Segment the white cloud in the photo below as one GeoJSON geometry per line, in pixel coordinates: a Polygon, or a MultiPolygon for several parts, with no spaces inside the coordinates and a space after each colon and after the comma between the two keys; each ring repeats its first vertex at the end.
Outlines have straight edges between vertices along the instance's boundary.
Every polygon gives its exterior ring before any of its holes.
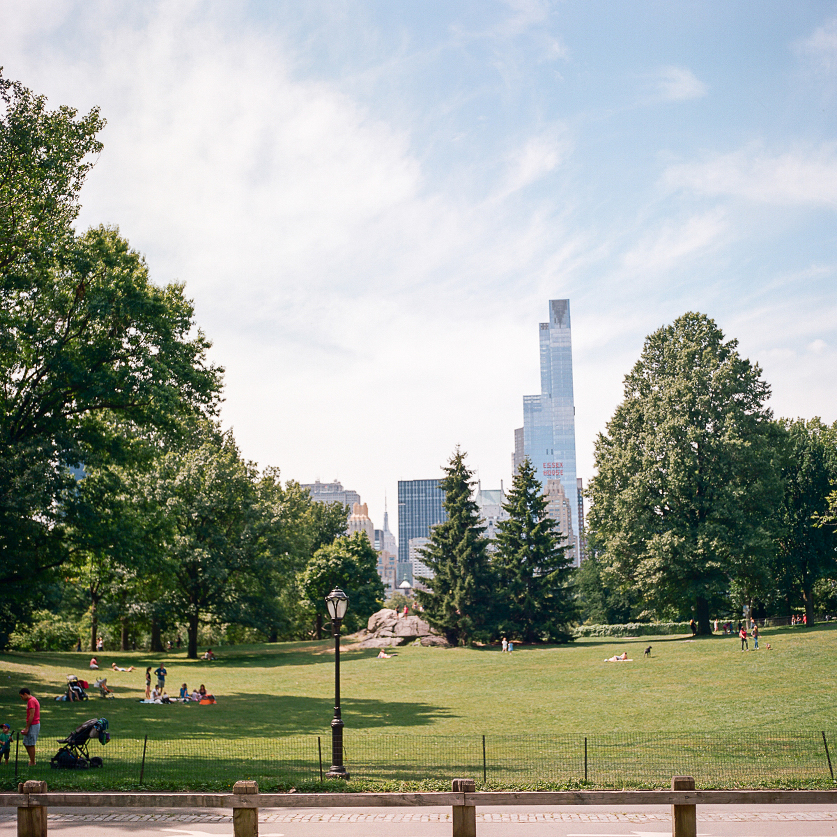
{"type": "Polygon", "coordinates": [[[807,149],[800,148],[772,155],[759,146],[753,145],[730,154],[720,155],[702,162],[677,164],[670,166],[663,175],[663,183],[670,188],[687,190],[706,195],[723,195],[771,205],[815,205],[837,208],[837,144],[825,143],[807,149]]]}
{"type": "Polygon", "coordinates": [[[562,136],[558,131],[529,138],[514,154],[510,155],[508,168],[509,172],[504,194],[509,194],[532,184],[556,169],[566,157],[570,149],[570,142],[562,136]]]}
{"type": "Polygon", "coordinates": [[[656,80],[658,96],[665,101],[680,101],[704,97],[708,91],[706,85],[697,78],[690,69],[674,66],[668,66],[660,69],[656,80]]]}
{"type": "Polygon", "coordinates": [[[817,69],[829,74],[837,71],[837,17],[834,17],[817,29],[807,38],[796,43],[797,51],[809,59],[817,69]]]}
{"type": "Polygon", "coordinates": [[[828,344],[823,339],[817,339],[808,344],[807,350],[815,354],[822,354],[828,348],[828,344]]]}
{"type": "Polygon", "coordinates": [[[644,237],[629,251],[623,257],[623,265],[633,272],[639,274],[658,273],[672,270],[683,265],[687,261],[710,248],[717,246],[727,233],[728,226],[724,213],[719,210],[691,217],[684,222],[665,221],[660,227],[644,237]]]}

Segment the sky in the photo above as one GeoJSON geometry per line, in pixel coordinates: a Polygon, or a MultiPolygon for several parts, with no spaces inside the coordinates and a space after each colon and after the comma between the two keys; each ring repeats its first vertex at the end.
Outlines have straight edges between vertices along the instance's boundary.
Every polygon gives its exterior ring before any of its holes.
{"type": "Polygon", "coordinates": [[[540,0],[342,0],[294,2],[172,2],[0,0],[0,61],[6,76],[83,113],[97,105],[106,119],[102,152],[83,190],[79,227],[114,224],[143,256],[155,283],[184,282],[200,327],[212,341],[211,359],[226,368],[222,422],[232,428],[244,456],[300,482],[337,480],[360,493],[379,528],[386,498],[395,530],[398,480],[435,478],[459,444],[485,489],[510,485],[514,427],[522,426],[522,396],[539,392],[538,323],[547,319],[549,298],[571,299],[578,473],[587,482],[594,473],[594,443],[621,399],[623,378],[638,359],[646,336],[689,310],[708,314],[764,374],[775,416],[837,419],[837,5],[827,2],[540,0]]]}

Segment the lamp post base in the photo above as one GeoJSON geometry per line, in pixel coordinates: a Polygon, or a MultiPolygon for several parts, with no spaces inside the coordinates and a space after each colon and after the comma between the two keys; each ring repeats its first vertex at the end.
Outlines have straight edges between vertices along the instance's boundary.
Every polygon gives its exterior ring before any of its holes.
{"type": "Polygon", "coordinates": [[[347,780],[351,777],[343,765],[332,765],[326,774],[326,778],[334,778],[347,780]]]}

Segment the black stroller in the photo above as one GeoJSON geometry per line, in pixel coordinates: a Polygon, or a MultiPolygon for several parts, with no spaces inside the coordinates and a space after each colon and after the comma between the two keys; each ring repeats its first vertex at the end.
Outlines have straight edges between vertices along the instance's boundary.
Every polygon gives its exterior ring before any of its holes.
{"type": "Polygon", "coordinates": [[[105,745],[110,739],[107,720],[103,718],[94,718],[85,722],[65,738],[57,741],[63,745],[50,762],[51,767],[57,769],[85,769],[102,767],[103,759],[98,756],[89,756],[88,747],[90,739],[98,739],[100,744],[105,745]]]}

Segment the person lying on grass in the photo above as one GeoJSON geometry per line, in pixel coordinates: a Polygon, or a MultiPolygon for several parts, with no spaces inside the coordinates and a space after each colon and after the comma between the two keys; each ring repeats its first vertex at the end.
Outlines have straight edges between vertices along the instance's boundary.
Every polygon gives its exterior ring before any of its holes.
{"type": "Polygon", "coordinates": [[[135,667],[134,666],[126,667],[128,668],[118,666],[114,661],[111,666],[114,671],[123,672],[130,672],[134,671],[135,667]]]}
{"type": "Polygon", "coordinates": [[[616,655],[612,657],[603,661],[608,662],[633,661],[629,659],[626,651],[620,655],[616,655]]]}

